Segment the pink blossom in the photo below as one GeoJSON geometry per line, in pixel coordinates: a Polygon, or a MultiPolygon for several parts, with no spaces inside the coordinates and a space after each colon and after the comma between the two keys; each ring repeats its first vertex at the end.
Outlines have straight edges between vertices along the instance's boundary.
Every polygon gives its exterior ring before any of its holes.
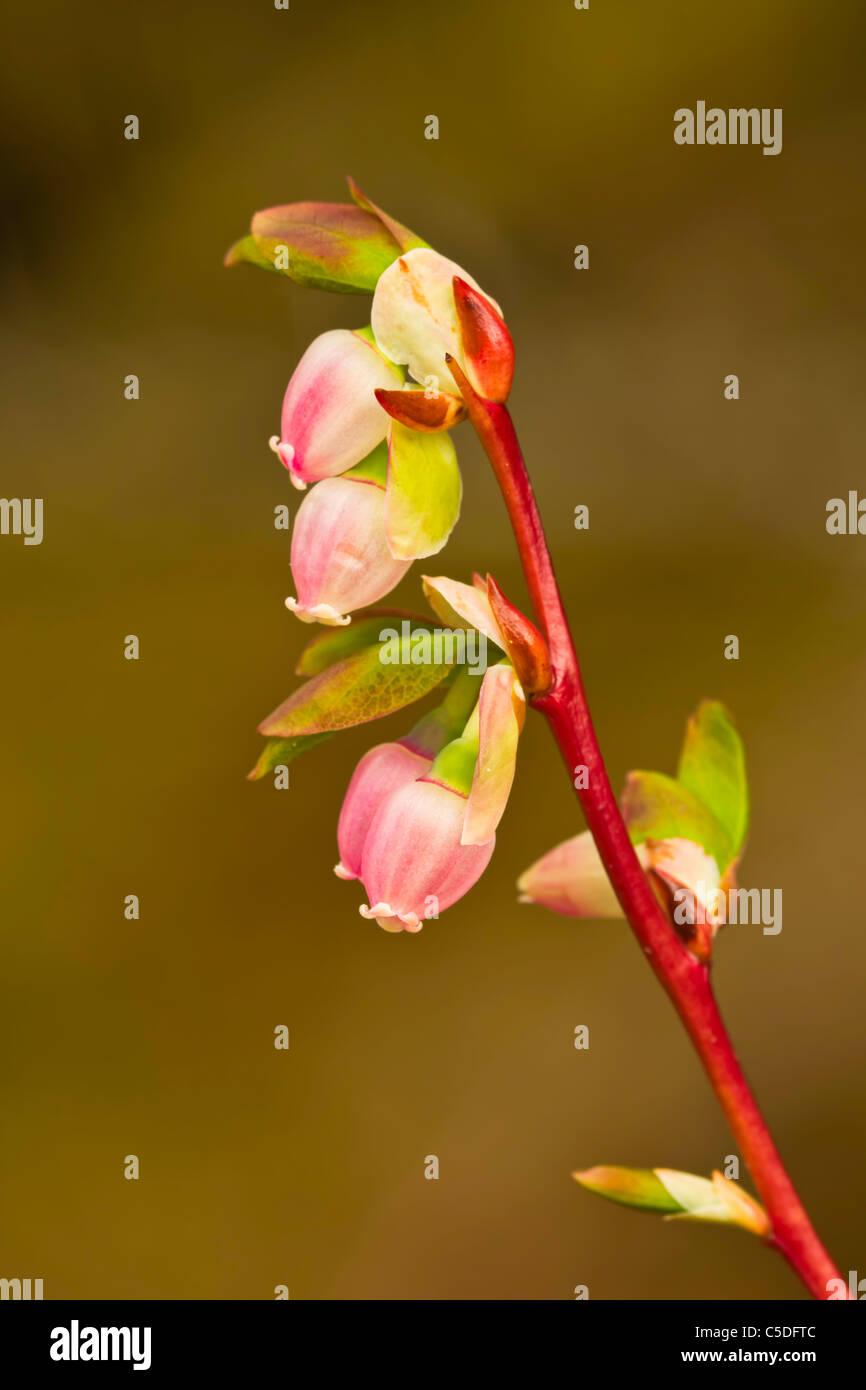
{"type": "Polygon", "coordinates": [[[412,562],[393,558],[388,547],[385,530],[385,490],[378,484],[366,479],[343,477],[323,479],[305,498],[295,518],[291,548],[291,565],[298,596],[286,598],[286,606],[305,622],[319,622],[330,625],[349,624],[351,611],[374,603],[396,586],[412,562]]]}
{"type": "Polygon", "coordinates": [[[293,484],[302,490],[309,483],[341,474],[356,465],[384,440],[391,420],[375,398],[375,389],[394,389],[402,386],[402,373],[384,358],[363,331],[333,329],[317,337],[304,354],[290,380],[283,400],[280,438],[273,437],[271,445],[289,471],[293,484]]]}
{"type": "Polygon", "coordinates": [[[468,797],[439,783],[423,778],[407,783],[382,801],[364,841],[360,876],[368,893],[369,905],[360,907],[363,917],[376,919],[385,930],[419,932],[425,919],[435,916],[462,897],[479,879],[494,852],[495,836],[482,845],[460,844],[468,797]]]}
{"type": "Polygon", "coordinates": [[[340,861],[334,871],[342,879],[357,879],[361,872],[362,852],[369,828],[381,804],[393,792],[422,776],[431,767],[431,760],[412,751],[404,743],[391,742],[378,745],[367,752],[356,767],[343,800],[337,832],[340,861]]]}

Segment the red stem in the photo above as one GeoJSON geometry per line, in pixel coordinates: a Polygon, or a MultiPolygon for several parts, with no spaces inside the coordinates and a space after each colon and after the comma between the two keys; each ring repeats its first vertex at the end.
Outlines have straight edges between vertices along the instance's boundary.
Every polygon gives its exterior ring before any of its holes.
{"type": "Polygon", "coordinates": [[[818,1237],[782,1161],[738,1061],[713,996],[708,969],[680,941],[660,907],[634,851],[606,772],[584,693],[578,662],[531,485],[508,410],[476,395],[457,364],[449,362],[467,403],[469,415],[489,458],[507,506],[532,600],[550,649],[553,678],[551,689],[531,701],[546,717],[571,775],[578,766],[587,768],[586,788],[578,791],[582,809],[619,902],[656,975],[670,997],[699,1056],[768,1213],[771,1225],[770,1243],[784,1255],[814,1297],[826,1300],[829,1280],[842,1278],[818,1237]]]}

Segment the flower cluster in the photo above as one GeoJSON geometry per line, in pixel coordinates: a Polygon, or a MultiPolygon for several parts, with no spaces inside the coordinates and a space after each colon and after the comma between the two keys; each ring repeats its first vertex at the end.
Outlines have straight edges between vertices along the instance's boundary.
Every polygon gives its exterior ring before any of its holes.
{"type": "MultiPolygon", "coordinates": [[[[434,555],[443,548],[459,516],[462,486],[450,429],[466,415],[465,401],[450,365],[459,362],[461,382],[488,401],[506,399],[513,370],[513,347],[499,307],[465,271],[382,212],[350,183],[355,205],[296,204],[255,215],[250,232],[227,257],[283,270],[292,279],[322,288],[373,292],[369,327],[325,331],[305,351],[284,392],[280,433],[270,444],[304,498],[294,520],[290,558],[296,593],[285,604],[300,620],[346,631],[311,643],[299,669],[313,678],[261,726],[274,739],[253,775],[259,776],[340,727],[391,712],[427,691],[416,679],[406,699],[407,673],[386,664],[372,607],[395,587],[415,559],[434,555]]],[[[415,931],[465,894],[488,864],[512,780],[525,699],[488,593],[503,611],[501,592],[480,580],[468,586],[440,577],[423,581],[434,613],[445,624],[482,633],[500,655],[484,674],[441,664],[430,683],[447,683],[445,699],[403,738],[374,747],[360,760],[349,785],[338,823],[339,878],[362,881],[370,901],[359,910],[389,931],[415,931]]]]}
{"type": "MultiPolygon", "coordinates": [[[[385,655],[383,619],[417,623],[416,637],[429,639],[430,621],[397,611],[371,608],[395,587],[415,560],[441,551],[459,516],[462,483],[449,431],[479,401],[494,411],[508,398],[513,373],[514,347],[498,305],[466,272],[377,207],[349,181],[354,204],[293,204],[256,213],[249,232],[226,257],[280,271],[304,286],[372,296],[369,327],[323,332],[302,355],[284,394],[280,434],[270,441],[296,488],[306,492],[293,526],[290,560],[297,593],[285,603],[301,620],[326,630],[306,648],[297,671],[310,678],[259,727],[271,739],[252,776],[260,777],[336,732],[402,709],[441,685],[447,690],[442,704],[401,739],[376,746],[362,758],[349,784],[338,825],[339,878],[362,881],[369,899],[360,912],[389,930],[416,930],[464,895],[487,866],[512,780],[526,696],[545,691],[552,677],[546,643],[527,618],[509,603],[491,577],[464,585],[442,577],[423,580],[432,611],[447,626],[481,633],[498,654],[479,683],[477,670],[432,657],[410,668],[385,655]]],[[[723,706],[705,701],[690,724],[677,779],[643,771],[629,775],[621,808],[640,862],[675,928],[674,898],[689,893],[698,908],[681,934],[694,954],[707,960],[717,924],[714,905],[733,884],[747,822],[747,792],[740,740],[723,706]]],[[[570,916],[617,916],[620,908],[588,831],[554,848],[522,876],[521,897],[570,916]]]]}

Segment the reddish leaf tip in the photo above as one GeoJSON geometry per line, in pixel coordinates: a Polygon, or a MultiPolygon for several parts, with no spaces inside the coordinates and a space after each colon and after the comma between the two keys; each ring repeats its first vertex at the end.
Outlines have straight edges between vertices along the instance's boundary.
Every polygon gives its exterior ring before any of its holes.
{"type": "Polygon", "coordinates": [[[454,276],[452,282],[466,370],[480,395],[490,401],[501,404],[508,399],[514,372],[514,347],[511,335],[502,317],[487,298],[459,276],[454,276]]]}
{"type": "Polygon", "coordinates": [[[527,696],[544,694],[550,689],[553,679],[549,653],[545,639],[532,622],[508,600],[492,575],[487,574],[487,594],[495,617],[505,639],[507,652],[527,696]]]}
{"type": "Polygon", "coordinates": [[[448,430],[465,418],[467,410],[460,398],[445,392],[428,393],[424,390],[375,388],[376,399],[389,416],[409,428],[419,432],[432,433],[448,430]]]}

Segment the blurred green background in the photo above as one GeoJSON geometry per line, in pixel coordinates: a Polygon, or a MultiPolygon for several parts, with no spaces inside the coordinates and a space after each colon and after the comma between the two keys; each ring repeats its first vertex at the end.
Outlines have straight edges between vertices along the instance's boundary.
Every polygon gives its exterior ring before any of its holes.
{"type": "MultiPolygon", "coordinates": [[[[389,936],[359,919],[360,890],[334,879],[336,814],[354,762],[368,744],[404,731],[406,717],[348,734],[292,767],[290,792],[244,781],[260,747],[255,724],[288,694],[305,632],[287,615],[288,537],[272,528],[273,507],[297,499],[267,445],[291,368],[316,332],[367,321],[368,300],[315,294],[220,260],[256,208],[287,200],[344,200],[347,171],[376,200],[466,267],[503,305],[519,348],[513,405],[578,640],[592,706],[615,785],[632,766],[672,770],[686,716],[704,694],[723,698],[736,714],[748,747],[755,814],[741,882],[784,891],[782,935],[734,927],[717,944],[717,989],[743,1059],[817,1225],[843,1269],[864,1269],[864,828],[866,539],[826,535],[825,502],[866,483],[863,462],[863,7],[853,2],[593,3],[452,3],[400,9],[379,2],[158,4],[9,7],[2,52],[4,495],[45,498],[44,544],[1,537],[4,806],[0,1275],[44,1278],[46,1297],[270,1298],[281,1283],[294,1299],[570,1298],[579,1283],[595,1298],[803,1297],[781,1260],[741,1234],[658,1222],[578,1191],[569,1171],[601,1161],[708,1171],[735,1148],[680,1027],[624,924],[578,924],[515,903],[516,873],[583,823],[545,726],[531,719],[493,863],[476,891],[417,936],[389,936]],[[674,146],[673,111],[697,103],[784,108],[784,152],[674,146]],[[590,245],[590,271],[572,269],[574,244],[590,245]],[[125,634],[140,636],[140,662],[122,660],[125,634]],[[123,920],[126,894],[141,895],[141,921],[123,920]],[[722,399],[728,372],[740,375],[740,402],[722,399]],[[722,659],[727,633],[740,636],[740,662],[722,659]],[[273,1028],[290,1026],[291,1051],[274,1051],[273,1028]],[[141,400],[123,400],[126,374],[140,375],[141,400]],[[572,528],[576,504],[590,506],[589,533],[572,528]],[[140,1182],[122,1178],[128,1153],[140,1156],[140,1182]],[[140,141],[122,139],[128,113],[140,116],[140,141]],[[439,142],[422,138],[426,115],[439,115],[439,142]],[[588,1053],[571,1045],[579,1023],[591,1028],[588,1053]],[[440,1181],[422,1177],[429,1153],[440,1156],[440,1181]]],[[[524,593],[502,505],[466,425],[455,434],[466,483],[463,520],[433,573],[491,569],[515,599],[524,593]]],[[[397,596],[419,606],[418,565],[397,596]]]]}

